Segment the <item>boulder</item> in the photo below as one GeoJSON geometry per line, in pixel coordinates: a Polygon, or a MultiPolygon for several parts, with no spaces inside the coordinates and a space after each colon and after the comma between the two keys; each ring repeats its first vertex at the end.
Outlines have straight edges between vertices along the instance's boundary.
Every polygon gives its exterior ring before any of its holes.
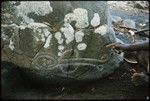
{"type": "Polygon", "coordinates": [[[126,27],[135,29],[136,28],[135,23],[136,22],[130,19],[125,19],[124,21],[123,19],[122,25],[126,27]]]}
{"type": "Polygon", "coordinates": [[[143,9],[144,10],[149,8],[149,2],[147,1],[128,1],[127,3],[131,6],[138,9],[143,9]]]}
{"type": "MultiPolygon", "coordinates": [[[[120,61],[117,54],[112,50],[105,47],[105,45],[114,42],[116,42],[116,38],[114,32],[111,27],[111,23],[110,16],[108,10],[106,1],[94,1],[96,2],[88,1],[49,1],[25,1],[17,2],[17,6],[14,2],[12,3],[8,2],[8,4],[10,3],[12,7],[14,7],[16,12],[11,11],[17,18],[11,22],[13,23],[2,23],[2,60],[13,63],[17,65],[24,70],[28,77],[33,79],[37,78],[47,79],[48,81],[63,82],[75,80],[82,81],[87,81],[101,78],[106,76],[113,72],[118,66],[120,61]],[[96,26],[92,26],[90,23],[94,16],[95,13],[100,16],[96,18],[101,22],[94,22],[96,26]]],[[[5,7],[2,8],[5,9],[5,7]]]]}
{"type": "Polygon", "coordinates": [[[135,1],[134,3],[134,7],[140,9],[145,9],[149,7],[149,3],[146,1],[135,1]]]}
{"type": "Polygon", "coordinates": [[[112,20],[113,23],[117,23],[122,21],[122,18],[118,16],[112,16],[114,15],[111,16],[112,20]]]}

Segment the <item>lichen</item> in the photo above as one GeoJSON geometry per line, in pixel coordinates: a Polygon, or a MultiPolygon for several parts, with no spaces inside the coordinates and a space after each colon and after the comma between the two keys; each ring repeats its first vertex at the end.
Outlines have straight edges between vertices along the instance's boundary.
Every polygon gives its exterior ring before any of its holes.
{"type": "Polygon", "coordinates": [[[58,48],[60,51],[64,50],[64,46],[63,45],[59,45],[58,48]]]}
{"type": "Polygon", "coordinates": [[[15,47],[14,46],[12,39],[10,39],[9,48],[12,50],[14,50],[15,47]]]}
{"type": "Polygon", "coordinates": [[[91,25],[94,27],[98,26],[100,23],[100,17],[98,13],[95,13],[94,16],[91,21],[91,25]]]}
{"type": "Polygon", "coordinates": [[[99,34],[104,35],[108,32],[108,28],[107,25],[103,25],[99,27],[94,30],[94,32],[99,34]]]}
{"type": "Polygon", "coordinates": [[[21,30],[26,28],[26,26],[22,25],[21,25],[17,28],[21,29],[21,30]]]}
{"type": "Polygon", "coordinates": [[[27,27],[35,29],[42,28],[48,28],[48,26],[42,23],[32,22],[33,23],[29,23],[27,26],[27,27]]]}
{"type": "Polygon", "coordinates": [[[27,15],[30,13],[35,13],[35,14],[43,16],[52,12],[53,10],[51,6],[50,7],[50,2],[48,1],[41,1],[43,2],[39,1],[21,1],[19,6],[15,7],[17,8],[17,13],[18,11],[17,15],[18,17],[22,17],[24,21],[23,23],[27,23],[34,22],[34,20],[33,19],[28,17],[27,15]]]}
{"type": "Polygon", "coordinates": [[[58,56],[62,56],[62,52],[58,52],[58,56]]]}
{"type": "Polygon", "coordinates": [[[74,30],[72,26],[68,23],[66,23],[63,25],[65,26],[60,29],[61,31],[61,33],[62,31],[66,39],[66,42],[67,44],[74,40],[74,30]]]}
{"type": "Polygon", "coordinates": [[[76,21],[75,27],[78,28],[84,28],[89,26],[88,17],[88,11],[86,9],[80,8],[78,8],[74,10],[73,13],[70,13],[65,16],[64,21],[67,22],[71,23],[72,21],[76,21]]]}
{"type": "Polygon", "coordinates": [[[78,43],[77,49],[80,50],[85,50],[87,46],[85,43],[80,43],[79,45],[78,43]]]}
{"type": "Polygon", "coordinates": [[[62,34],[60,32],[56,32],[55,34],[55,38],[56,38],[59,44],[62,44],[64,40],[62,37],[62,34]]]}
{"type": "Polygon", "coordinates": [[[49,47],[52,36],[52,35],[53,34],[49,35],[44,46],[44,48],[48,48],[49,47]]]}
{"type": "Polygon", "coordinates": [[[44,34],[41,34],[42,39],[41,37],[42,42],[45,42],[45,38],[44,34]]]}
{"type": "Polygon", "coordinates": [[[44,28],[43,31],[43,32],[46,38],[47,37],[48,37],[50,33],[48,30],[49,29],[44,28]]]}
{"type": "Polygon", "coordinates": [[[5,39],[6,41],[7,37],[2,29],[1,30],[2,35],[1,33],[2,36],[1,36],[4,41],[5,39]]]}
{"type": "Polygon", "coordinates": [[[76,42],[81,42],[84,36],[84,33],[81,31],[79,31],[75,33],[75,38],[76,42]]]}

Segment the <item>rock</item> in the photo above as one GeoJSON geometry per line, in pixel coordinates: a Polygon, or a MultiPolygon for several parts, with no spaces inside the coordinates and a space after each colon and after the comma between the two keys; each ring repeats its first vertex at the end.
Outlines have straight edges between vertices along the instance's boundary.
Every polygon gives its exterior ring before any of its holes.
{"type": "Polygon", "coordinates": [[[118,16],[111,16],[112,20],[113,23],[117,23],[122,21],[122,18],[118,16]]]}
{"type": "Polygon", "coordinates": [[[123,26],[135,29],[135,21],[134,21],[130,19],[127,19],[123,20],[122,24],[123,26]]]}
{"type": "Polygon", "coordinates": [[[1,13],[2,16],[1,17],[2,21],[1,19],[2,23],[3,24],[10,24],[14,22],[17,18],[16,13],[16,8],[14,5],[13,7],[10,1],[5,1],[7,2],[2,2],[1,13]]]}
{"type": "Polygon", "coordinates": [[[135,1],[134,3],[134,7],[140,9],[144,9],[149,7],[149,3],[146,1],[135,1]]]}
{"type": "Polygon", "coordinates": [[[132,7],[139,9],[143,9],[144,10],[148,8],[149,6],[149,2],[147,1],[128,1],[128,5],[130,5],[132,7]]]}
{"type": "Polygon", "coordinates": [[[132,81],[135,86],[142,86],[146,84],[148,84],[149,80],[149,76],[145,74],[141,73],[134,73],[132,77],[132,81]]]}
{"type": "Polygon", "coordinates": [[[15,14],[17,17],[16,21],[20,22],[14,22],[13,27],[8,24],[2,27],[2,42],[6,44],[4,44],[2,50],[2,56],[6,56],[3,59],[8,62],[14,63],[24,70],[29,78],[40,80],[46,79],[49,81],[62,82],[78,80],[79,81],[87,81],[101,78],[106,76],[114,71],[118,66],[120,61],[117,54],[113,51],[103,46],[109,43],[117,41],[116,40],[114,33],[111,28],[110,23],[111,23],[109,18],[107,4],[105,1],[99,1],[93,2],[89,1],[85,2],[81,1],[43,1],[42,3],[38,1],[34,1],[34,3],[30,1],[23,1],[15,5],[17,11],[15,14]],[[94,31],[97,29],[90,29],[90,23],[95,13],[100,16],[96,18],[101,20],[98,29],[101,30],[94,31]],[[71,23],[75,21],[74,25],[71,23]],[[8,27],[10,31],[8,33],[8,27]]]}

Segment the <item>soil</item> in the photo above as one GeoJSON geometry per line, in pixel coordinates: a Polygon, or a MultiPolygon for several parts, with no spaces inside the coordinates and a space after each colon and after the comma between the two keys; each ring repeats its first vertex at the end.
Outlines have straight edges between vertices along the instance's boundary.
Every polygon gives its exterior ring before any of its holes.
{"type": "MultiPolygon", "coordinates": [[[[10,84],[7,87],[3,86],[2,91],[2,98],[5,99],[139,99],[146,99],[149,95],[149,88],[148,84],[141,86],[134,86],[134,85],[131,81],[131,76],[136,72],[140,72],[145,71],[137,64],[130,64],[124,61],[122,61],[119,68],[112,74],[103,79],[95,80],[88,82],[74,83],[70,83],[67,85],[61,84],[61,83],[56,85],[52,84],[48,86],[36,85],[36,83],[29,81],[27,81],[27,78],[23,78],[20,74],[21,73],[18,68],[12,70],[8,73],[2,73],[5,75],[2,75],[2,81],[5,77],[5,82],[10,84]]],[[[2,66],[8,67],[11,66],[11,67],[15,66],[15,65],[7,63],[3,62],[2,66]]]]}

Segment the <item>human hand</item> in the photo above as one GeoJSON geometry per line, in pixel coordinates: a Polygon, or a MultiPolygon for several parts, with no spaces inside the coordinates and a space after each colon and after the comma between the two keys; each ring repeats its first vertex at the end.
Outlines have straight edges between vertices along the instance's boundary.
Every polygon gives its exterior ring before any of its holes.
{"type": "Polygon", "coordinates": [[[125,44],[117,43],[113,43],[106,45],[107,49],[109,47],[118,51],[121,52],[125,51],[129,45],[125,44]]]}

